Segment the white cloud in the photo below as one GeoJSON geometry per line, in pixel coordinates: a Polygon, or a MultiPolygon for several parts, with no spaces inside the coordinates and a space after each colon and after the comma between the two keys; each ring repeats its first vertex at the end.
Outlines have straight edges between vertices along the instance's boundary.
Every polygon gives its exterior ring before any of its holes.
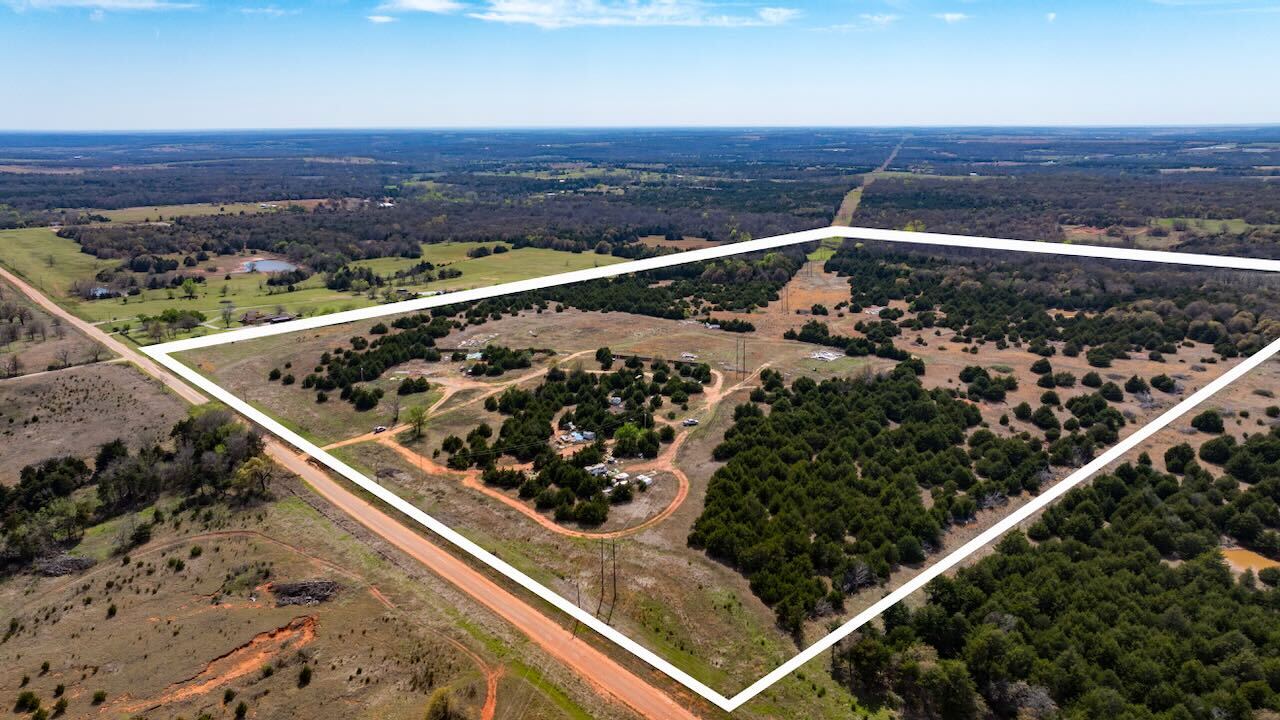
{"type": "Polygon", "coordinates": [[[2,4],[7,5],[17,11],[32,10],[75,9],[88,9],[96,12],[111,11],[188,9],[196,7],[196,3],[180,2],[172,2],[168,0],[0,0],[2,4]]]}
{"type": "Polygon", "coordinates": [[[935,14],[934,17],[948,24],[954,24],[969,20],[971,16],[964,13],[953,12],[935,14]]]}
{"type": "Polygon", "coordinates": [[[270,17],[282,17],[288,15],[294,15],[300,12],[298,9],[283,9],[273,5],[261,7],[245,7],[240,9],[240,12],[247,15],[256,15],[270,17]]]}
{"type": "Polygon", "coordinates": [[[377,9],[382,12],[424,12],[441,14],[454,12],[462,9],[463,5],[455,0],[388,0],[380,5],[377,9]]]}
{"type": "MultiPolygon", "coordinates": [[[[418,12],[441,14],[465,11],[468,17],[484,21],[511,24],[525,24],[547,29],[592,26],[765,27],[783,25],[800,16],[800,10],[790,7],[765,6],[736,11],[740,5],[735,4],[733,12],[721,12],[719,4],[706,0],[477,0],[473,3],[465,3],[460,0],[385,0],[375,8],[378,15],[368,17],[372,22],[392,22],[399,13],[418,12]]],[[[888,16],[868,16],[877,19],[888,16]]]]}
{"type": "Polygon", "coordinates": [[[863,13],[854,21],[833,26],[827,29],[841,32],[873,30],[886,28],[901,19],[900,15],[884,13],[880,14],[863,13]]]}
{"type": "Polygon", "coordinates": [[[397,18],[385,15],[370,15],[366,17],[368,21],[375,24],[384,24],[396,22],[397,18]]]}
{"type": "Polygon", "coordinates": [[[484,5],[467,14],[479,20],[511,24],[528,24],[547,29],[592,26],[637,26],[732,27],[765,27],[785,24],[800,16],[800,10],[788,7],[760,7],[751,11],[727,13],[720,12],[717,6],[700,0],[487,0],[484,5]]]}
{"type": "Polygon", "coordinates": [[[105,11],[156,10],[184,9],[196,7],[195,3],[171,2],[167,0],[0,0],[0,5],[5,5],[19,12],[30,10],[86,9],[99,13],[105,11]]]}
{"type": "Polygon", "coordinates": [[[1050,12],[1046,14],[1046,19],[1050,24],[1056,21],[1057,16],[1057,12],[1050,12]]]}

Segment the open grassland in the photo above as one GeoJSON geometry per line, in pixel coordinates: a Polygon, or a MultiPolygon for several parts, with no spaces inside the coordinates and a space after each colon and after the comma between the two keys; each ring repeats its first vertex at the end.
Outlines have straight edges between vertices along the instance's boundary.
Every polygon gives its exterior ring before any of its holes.
{"type": "MultiPolygon", "coordinates": [[[[81,252],[78,245],[46,228],[0,231],[0,261],[84,319],[130,330],[135,341],[151,342],[135,323],[142,316],[155,316],[168,309],[195,310],[206,315],[206,323],[194,330],[195,335],[226,328],[221,313],[224,307],[232,307],[233,322],[249,309],[272,314],[279,308],[294,315],[319,315],[382,303],[382,298],[366,294],[326,289],[322,276],[317,275],[297,284],[291,293],[267,285],[267,274],[239,272],[240,265],[263,255],[219,256],[186,271],[202,277],[194,298],[185,297],[180,289],[152,289],[135,296],[86,301],[67,295],[73,281],[91,279],[100,270],[117,266],[119,261],[100,260],[81,252]]],[[[423,246],[423,260],[461,270],[461,277],[398,287],[410,292],[450,291],[490,285],[621,262],[621,258],[590,253],[578,254],[538,248],[522,248],[480,258],[469,258],[467,253],[482,245],[491,247],[494,243],[448,243],[423,246]]],[[[358,262],[385,276],[419,263],[419,259],[381,258],[358,262]]]]}
{"type": "Polygon", "coordinates": [[[158,222],[184,216],[237,215],[279,211],[291,203],[287,201],[275,201],[268,203],[242,202],[238,203],[200,203],[169,205],[132,207],[109,210],[92,210],[92,214],[104,216],[117,223],[158,222]],[[269,207],[261,207],[264,203],[269,207]]]}
{"type": "Polygon", "coordinates": [[[67,455],[91,459],[100,444],[123,438],[135,446],[163,442],[170,428],[184,413],[182,402],[130,364],[99,364],[0,381],[0,482],[14,482],[23,466],[52,457],[67,455]]]}
{"type": "Polygon", "coordinates": [[[81,252],[78,244],[71,240],[59,237],[50,228],[27,228],[0,231],[0,263],[26,279],[34,285],[60,302],[65,301],[67,292],[73,281],[94,277],[98,271],[119,264],[113,261],[100,260],[91,255],[81,252]]]}

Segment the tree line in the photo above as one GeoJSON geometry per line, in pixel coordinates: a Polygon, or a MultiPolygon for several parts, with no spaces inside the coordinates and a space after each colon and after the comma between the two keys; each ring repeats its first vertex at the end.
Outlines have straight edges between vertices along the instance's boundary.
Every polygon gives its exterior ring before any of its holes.
{"type": "MultiPolygon", "coordinates": [[[[23,468],[16,486],[0,486],[0,562],[7,573],[24,569],[37,559],[52,556],[78,543],[87,528],[149,505],[163,494],[180,494],[184,509],[227,500],[245,502],[265,496],[272,471],[271,462],[264,457],[261,438],[223,409],[207,409],[177,423],[170,432],[171,450],[157,445],[131,450],[122,439],[100,446],[92,466],[77,457],[58,456],[23,468]]],[[[126,543],[144,542],[148,526],[143,525],[126,543]]]]}

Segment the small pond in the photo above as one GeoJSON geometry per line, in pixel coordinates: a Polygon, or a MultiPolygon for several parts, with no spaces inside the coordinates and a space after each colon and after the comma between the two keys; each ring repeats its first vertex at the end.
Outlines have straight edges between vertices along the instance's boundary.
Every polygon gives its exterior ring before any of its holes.
{"type": "Polygon", "coordinates": [[[297,266],[283,260],[267,259],[261,259],[243,262],[240,269],[244,272],[260,272],[265,273],[288,272],[297,269],[297,266]]]}

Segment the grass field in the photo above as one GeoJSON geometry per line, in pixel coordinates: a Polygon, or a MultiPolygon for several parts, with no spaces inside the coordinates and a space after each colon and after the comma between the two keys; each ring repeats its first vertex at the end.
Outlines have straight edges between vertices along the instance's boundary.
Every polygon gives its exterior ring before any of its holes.
{"type": "Polygon", "coordinates": [[[100,270],[119,263],[112,261],[103,261],[80,251],[80,246],[70,239],[58,237],[50,228],[29,228],[0,231],[0,262],[42,290],[62,300],[72,282],[78,279],[91,278],[100,270]]]}
{"type": "Polygon", "coordinates": [[[807,256],[808,260],[815,262],[824,262],[833,256],[843,241],[837,238],[828,238],[821,241],[820,245],[807,256]]]}
{"type": "Polygon", "coordinates": [[[263,208],[257,202],[225,203],[221,204],[203,203],[133,207],[110,210],[92,210],[94,214],[105,216],[118,223],[130,223],[165,220],[181,216],[202,216],[231,214],[273,212],[287,205],[287,200],[269,203],[278,207],[272,208],[263,208]]]}
{"type": "Polygon", "coordinates": [[[1175,223],[1180,221],[1186,223],[1190,231],[1198,233],[1215,233],[1225,228],[1228,233],[1242,233],[1257,227],[1275,228],[1280,226],[1270,225],[1259,226],[1248,223],[1242,218],[1220,219],[1182,218],[1171,218],[1156,219],[1156,224],[1172,229],[1175,223]]]}
{"type": "MultiPolygon", "coordinates": [[[[79,316],[94,323],[134,323],[139,316],[156,315],[169,308],[192,309],[206,314],[208,321],[197,333],[223,329],[220,312],[225,302],[234,305],[235,319],[248,310],[272,311],[278,306],[295,315],[319,315],[378,304],[381,298],[370,299],[364,294],[335,291],[324,287],[322,278],[317,275],[299,284],[296,291],[272,293],[265,274],[232,273],[227,280],[227,268],[239,264],[239,258],[214,258],[218,270],[209,272],[210,262],[194,271],[206,277],[195,298],[187,299],[178,290],[147,290],[136,296],[90,301],[68,297],[68,290],[74,281],[92,278],[98,271],[116,266],[119,261],[101,260],[81,252],[74,241],[59,237],[47,227],[17,230],[0,231],[0,262],[25,278],[79,316]]],[[[496,243],[446,243],[423,246],[423,259],[460,270],[464,275],[437,282],[404,287],[410,291],[455,290],[485,286],[620,262],[621,258],[591,253],[578,254],[538,248],[523,248],[481,258],[469,258],[466,253],[480,245],[492,246],[496,243]]],[[[411,266],[419,260],[403,258],[381,258],[357,263],[386,275],[411,266]]],[[[134,336],[144,341],[136,326],[134,336]]]]}

